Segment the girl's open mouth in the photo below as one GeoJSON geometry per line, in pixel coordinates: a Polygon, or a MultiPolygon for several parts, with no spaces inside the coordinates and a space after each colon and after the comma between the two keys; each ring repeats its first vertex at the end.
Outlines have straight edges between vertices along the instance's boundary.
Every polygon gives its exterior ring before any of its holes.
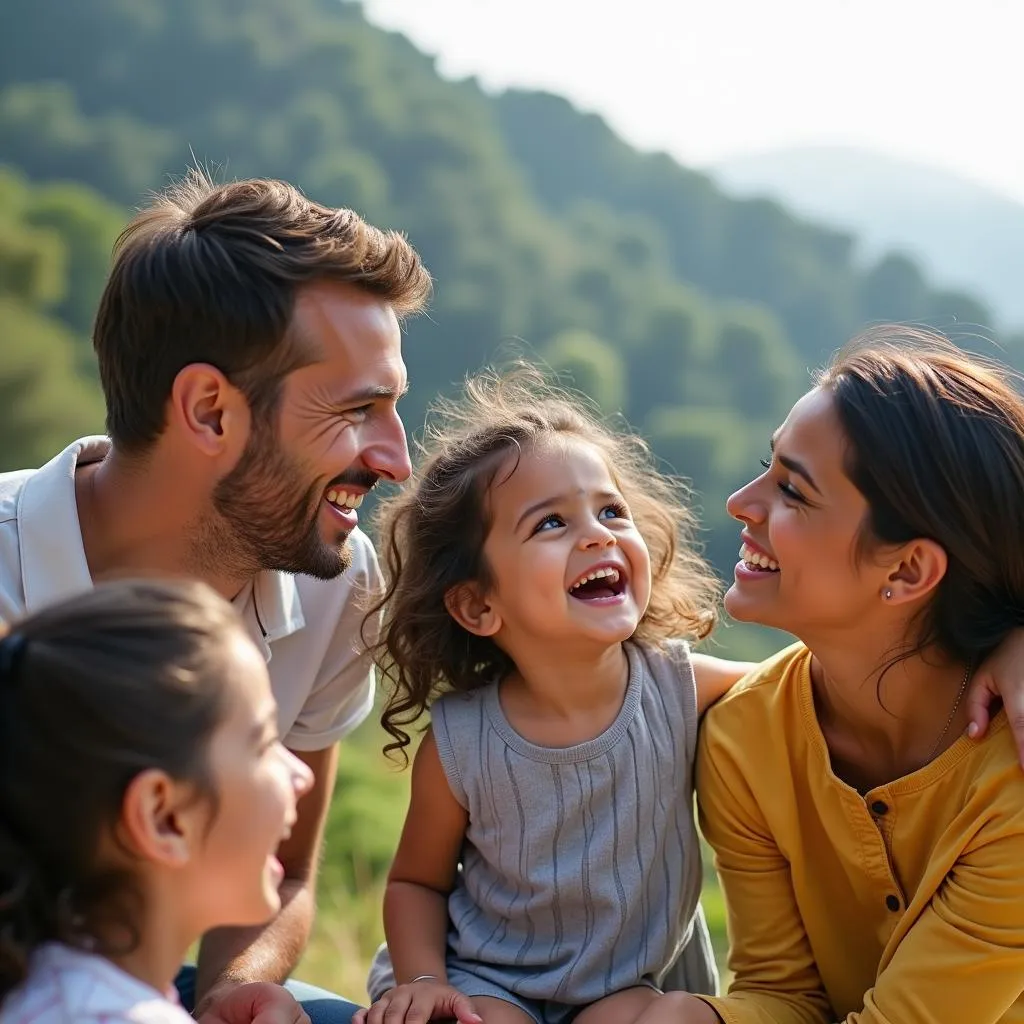
{"type": "Polygon", "coordinates": [[[624,572],[616,567],[602,566],[589,571],[578,579],[569,589],[570,596],[582,601],[593,601],[620,597],[626,589],[627,581],[624,572]]]}

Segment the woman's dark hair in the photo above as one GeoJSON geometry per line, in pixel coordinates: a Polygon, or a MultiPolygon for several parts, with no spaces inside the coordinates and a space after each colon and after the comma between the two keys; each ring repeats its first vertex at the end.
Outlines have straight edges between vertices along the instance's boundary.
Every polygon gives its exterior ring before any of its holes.
{"type": "Polygon", "coordinates": [[[51,940],[97,948],[97,926],[111,926],[136,941],[132,879],[127,871],[102,864],[98,852],[104,839],[114,835],[128,783],[144,769],[159,768],[175,779],[194,784],[198,796],[216,803],[207,764],[207,743],[227,713],[223,678],[226,656],[225,633],[241,627],[232,607],[203,584],[126,581],[107,584],[38,612],[13,625],[0,642],[0,1000],[23,979],[32,950],[51,940]]]}
{"type": "Polygon", "coordinates": [[[1024,514],[1024,401],[1014,387],[1011,370],[963,352],[941,334],[922,328],[885,325],[864,332],[843,349],[818,379],[819,386],[831,392],[847,442],[846,473],[870,507],[858,544],[861,556],[881,546],[927,537],[945,550],[949,564],[932,600],[921,611],[909,653],[935,648],[959,661],[978,663],[1016,627],[1024,625],[1024,560],[1021,543],[1024,514]]]}
{"type": "Polygon", "coordinates": [[[696,524],[683,484],[658,470],[646,443],[636,435],[613,430],[600,421],[584,399],[553,385],[539,370],[520,363],[505,373],[483,373],[467,381],[462,401],[438,403],[427,426],[421,465],[410,484],[400,495],[379,507],[379,529],[388,585],[382,600],[368,613],[367,623],[384,609],[383,633],[375,649],[378,666],[392,688],[380,721],[393,740],[384,750],[404,753],[410,737],[403,727],[415,723],[426,711],[432,698],[444,690],[469,691],[508,673],[512,661],[490,638],[477,636],[464,629],[448,613],[444,595],[458,584],[474,580],[486,588],[493,582],[482,551],[491,525],[488,495],[495,478],[524,453],[551,440],[574,438],[592,444],[604,457],[651,555],[652,587],[649,605],[636,631],[636,638],[654,643],[673,637],[704,638],[715,624],[719,583],[695,545],[696,524]]]}

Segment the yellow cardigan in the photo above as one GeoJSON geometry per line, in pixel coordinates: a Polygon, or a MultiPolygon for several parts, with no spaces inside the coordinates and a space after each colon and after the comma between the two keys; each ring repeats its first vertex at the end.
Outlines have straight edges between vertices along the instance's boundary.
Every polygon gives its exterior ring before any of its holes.
{"type": "Polygon", "coordinates": [[[808,650],[797,643],[758,668],[706,713],[699,745],[697,783],[702,828],[713,849],[727,904],[733,980],[728,996],[707,999],[727,1024],[845,1021],[849,1024],[990,1024],[1024,1021],[1024,778],[1005,716],[1001,712],[981,743],[962,737],[928,766],[862,796],[832,774],[827,748],[814,711],[808,650]]]}

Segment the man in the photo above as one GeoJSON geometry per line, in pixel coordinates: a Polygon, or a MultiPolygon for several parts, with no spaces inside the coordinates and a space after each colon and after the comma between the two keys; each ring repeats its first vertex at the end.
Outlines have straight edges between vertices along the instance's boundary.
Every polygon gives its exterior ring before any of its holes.
{"type": "MultiPolygon", "coordinates": [[[[373,673],[360,641],[362,608],[381,583],[371,543],[357,529],[357,510],[377,480],[402,481],[411,472],[405,434],[396,406],[406,387],[398,317],[420,311],[429,296],[431,278],[402,236],[379,231],[350,211],[322,208],[282,182],[253,180],[215,186],[194,172],[138,215],[120,237],[93,331],[110,436],[77,440],[40,470],[0,475],[0,619],[12,619],[111,577],[150,574],[198,576],[234,602],[269,663],[285,743],[312,769],[316,783],[299,805],[299,819],[279,854],[286,872],[281,913],[262,929],[222,930],[203,939],[197,969],[178,979],[184,1002],[207,1024],[290,1024],[306,1017],[283,983],[306,947],[313,918],[317,860],[335,777],[337,740],[365,719],[373,700],[373,673]]],[[[306,1007],[315,1024],[347,1020],[354,1007],[323,993],[306,1007]]]]}

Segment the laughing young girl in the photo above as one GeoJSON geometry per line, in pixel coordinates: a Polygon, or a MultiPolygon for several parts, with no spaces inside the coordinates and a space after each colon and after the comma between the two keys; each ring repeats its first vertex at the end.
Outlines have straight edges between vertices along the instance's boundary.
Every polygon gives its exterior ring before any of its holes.
{"type": "Polygon", "coordinates": [[[310,772],[277,740],[276,713],[264,662],[229,605],[200,584],[122,583],[104,585],[18,622],[0,641],[0,1020],[5,1024],[188,1024],[192,1019],[176,1003],[172,981],[189,946],[213,926],[261,924],[278,911],[282,870],[273,853],[294,820],[296,800],[311,786],[310,772]]]}
{"type": "Polygon", "coordinates": [[[385,896],[385,929],[398,985],[356,1020],[397,1022],[451,1016],[494,1024],[659,1022],[659,984],[681,955],[690,987],[713,992],[714,965],[698,906],[701,866],[692,808],[692,770],[699,714],[749,667],[690,652],[687,640],[706,636],[715,621],[716,583],[691,541],[692,518],[675,483],[659,472],[641,440],[607,430],[574,400],[545,386],[539,375],[523,372],[471,383],[464,404],[449,408],[415,485],[385,510],[383,548],[390,570],[383,666],[397,684],[383,718],[398,750],[409,742],[405,729],[430,709],[431,725],[414,758],[411,804],[385,896]]]}

